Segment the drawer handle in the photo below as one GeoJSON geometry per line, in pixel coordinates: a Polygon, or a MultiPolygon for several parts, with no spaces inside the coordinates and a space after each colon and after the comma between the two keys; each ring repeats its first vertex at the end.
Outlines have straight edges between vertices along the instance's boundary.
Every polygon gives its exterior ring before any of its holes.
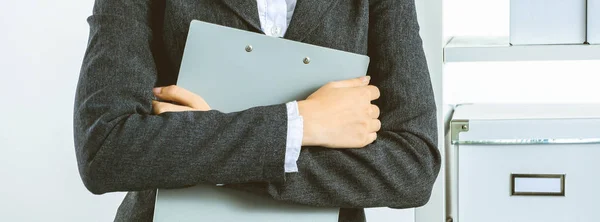
{"type": "Polygon", "coordinates": [[[565,196],[565,174],[511,174],[511,196],[565,196]]]}

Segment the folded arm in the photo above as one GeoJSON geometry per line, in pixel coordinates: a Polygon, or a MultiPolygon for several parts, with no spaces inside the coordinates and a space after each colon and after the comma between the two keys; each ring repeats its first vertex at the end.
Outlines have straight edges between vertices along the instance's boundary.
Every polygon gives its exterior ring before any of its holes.
{"type": "Polygon", "coordinates": [[[264,184],[246,184],[232,187],[251,191],[267,193],[275,199],[316,206],[341,207],[349,208],[382,207],[405,208],[423,206],[429,199],[432,188],[440,168],[440,156],[437,146],[436,108],[425,56],[423,51],[413,0],[383,0],[371,1],[369,33],[369,49],[368,53],[371,58],[369,73],[372,77],[371,83],[379,88],[382,97],[374,102],[381,110],[380,118],[382,125],[375,142],[362,149],[330,149],[311,147],[303,147],[298,163],[299,173],[287,174],[285,182],[264,184]]]}
{"type": "Polygon", "coordinates": [[[287,127],[286,104],[254,108],[240,112],[226,114],[216,111],[170,112],[152,116],[153,89],[157,80],[157,73],[151,48],[153,40],[152,21],[154,0],[96,0],[93,14],[88,20],[91,29],[88,48],[85,55],[76,94],[74,109],[74,134],[79,170],[85,185],[91,192],[99,194],[114,191],[131,191],[162,188],[176,188],[189,186],[204,182],[211,183],[281,182],[284,178],[284,159],[287,127]]]}

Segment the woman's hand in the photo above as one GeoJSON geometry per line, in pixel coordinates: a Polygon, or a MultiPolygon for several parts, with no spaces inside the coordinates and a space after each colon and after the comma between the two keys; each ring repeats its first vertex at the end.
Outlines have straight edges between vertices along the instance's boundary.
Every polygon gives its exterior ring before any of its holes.
{"type": "Polygon", "coordinates": [[[212,109],[210,107],[203,98],[183,88],[179,87],[175,85],[163,87],[158,87],[153,89],[154,95],[158,98],[164,101],[170,101],[175,103],[163,102],[153,100],[152,104],[153,108],[153,114],[157,115],[166,112],[198,111],[208,111],[212,109]]]}
{"type": "Polygon", "coordinates": [[[307,146],[322,146],[332,148],[361,148],[373,142],[377,136],[376,132],[381,129],[381,123],[378,119],[380,112],[379,108],[370,102],[379,98],[380,93],[377,87],[369,85],[370,77],[366,76],[360,78],[328,83],[312,94],[305,100],[298,102],[300,114],[304,120],[304,132],[302,145],[307,146]]]}

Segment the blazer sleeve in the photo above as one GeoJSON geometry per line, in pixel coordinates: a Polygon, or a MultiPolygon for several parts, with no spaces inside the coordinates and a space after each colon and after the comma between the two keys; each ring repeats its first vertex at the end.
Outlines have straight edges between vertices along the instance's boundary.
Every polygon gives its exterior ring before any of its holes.
{"type": "Polygon", "coordinates": [[[96,0],[92,16],[88,18],[90,29],[89,43],[84,58],[76,93],[74,108],[74,138],[79,170],[85,186],[93,193],[99,194],[114,191],[132,191],[161,188],[174,188],[185,187],[201,183],[214,183],[278,182],[284,179],[284,158],[287,127],[287,113],[285,104],[253,108],[240,112],[225,114],[217,111],[164,113],[160,115],[151,115],[153,95],[152,90],[157,80],[157,72],[151,45],[153,41],[152,18],[156,0],[96,0]]]}
{"type": "Polygon", "coordinates": [[[440,169],[440,156],[437,146],[436,108],[427,65],[419,33],[414,0],[383,0],[371,2],[370,15],[368,53],[371,59],[369,70],[373,84],[379,87],[382,96],[374,103],[380,106],[382,127],[375,142],[362,149],[327,149],[312,147],[303,148],[298,162],[299,172],[287,175],[284,183],[269,183],[267,189],[258,184],[231,187],[256,192],[266,192],[275,199],[308,205],[351,208],[380,207],[407,208],[421,206],[428,202],[432,188],[440,169]]]}

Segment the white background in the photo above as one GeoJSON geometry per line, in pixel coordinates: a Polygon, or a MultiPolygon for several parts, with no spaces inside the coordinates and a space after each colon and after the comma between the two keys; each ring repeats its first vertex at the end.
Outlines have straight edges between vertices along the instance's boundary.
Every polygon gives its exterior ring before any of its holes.
{"type": "MultiPolygon", "coordinates": [[[[116,209],[124,194],[91,195],[84,187],[78,175],[73,145],[72,126],[73,100],[82,58],[87,43],[88,27],[85,19],[90,16],[93,0],[44,1],[40,0],[2,0],[0,4],[0,91],[2,98],[0,109],[0,181],[0,221],[112,221],[116,209]]],[[[599,74],[600,61],[572,62],[518,62],[458,63],[446,65],[445,75],[444,98],[446,103],[485,102],[506,102],[563,103],[600,102],[599,74]]],[[[508,0],[445,0],[445,32],[446,36],[459,35],[508,35],[508,0]]],[[[397,211],[378,209],[367,212],[372,221],[412,221],[412,211],[402,214],[397,211]]]]}
{"type": "Polygon", "coordinates": [[[0,6],[0,94],[2,99],[0,109],[0,221],[112,221],[117,207],[123,195],[117,194],[94,196],[87,191],[80,180],[75,159],[72,130],[72,119],[74,96],[83,54],[87,45],[88,27],[86,21],[91,12],[93,1],[83,0],[44,1],[40,0],[1,0],[0,6]]]}
{"type": "MultiPolygon", "coordinates": [[[[446,64],[444,74],[444,102],[448,104],[469,103],[594,103],[600,102],[600,87],[598,87],[600,80],[600,61],[553,61],[551,62],[496,62],[474,63],[452,63],[446,64]]],[[[509,36],[509,6],[510,0],[444,0],[444,36],[509,36]]]]}

